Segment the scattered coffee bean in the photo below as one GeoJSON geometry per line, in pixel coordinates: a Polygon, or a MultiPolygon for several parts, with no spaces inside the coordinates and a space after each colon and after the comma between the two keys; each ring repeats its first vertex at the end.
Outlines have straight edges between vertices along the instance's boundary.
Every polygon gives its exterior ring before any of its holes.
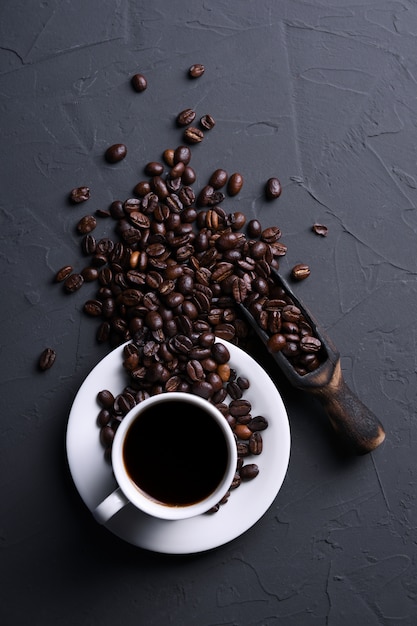
{"type": "Polygon", "coordinates": [[[251,480],[257,476],[259,472],[259,467],[255,464],[248,464],[243,466],[240,470],[240,476],[243,481],[251,480]]]}
{"type": "Polygon", "coordinates": [[[230,196],[234,196],[238,194],[242,188],[243,184],[243,178],[241,174],[237,173],[233,173],[230,177],[227,184],[227,191],[229,195],[230,196]]]}
{"type": "Polygon", "coordinates": [[[107,162],[113,164],[121,161],[125,158],[127,153],[127,149],[124,144],[118,143],[120,144],[114,144],[108,148],[105,153],[105,158],[107,162]]]}
{"type": "Polygon", "coordinates": [[[178,126],[186,126],[190,124],[195,120],[196,114],[194,110],[190,108],[187,108],[180,112],[177,116],[176,121],[178,126]]]}
{"type": "Polygon", "coordinates": [[[200,118],[200,123],[202,127],[206,130],[210,130],[214,127],[216,122],[212,116],[208,114],[205,115],[200,118]]]}
{"type": "Polygon", "coordinates": [[[76,204],[84,202],[88,200],[90,196],[90,189],[85,186],[81,186],[83,187],[74,188],[70,193],[70,198],[71,202],[76,204]]]}
{"type": "Polygon", "coordinates": [[[324,237],[327,236],[328,232],[328,227],[324,225],[315,223],[312,227],[313,232],[317,233],[316,234],[324,237]]]}
{"type": "Polygon", "coordinates": [[[295,280],[300,281],[305,279],[310,275],[311,271],[308,265],[304,264],[297,264],[292,268],[291,273],[291,277],[295,280]]]}
{"type": "Polygon", "coordinates": [[[71,274],[73,270],[72,266],[68,265],[63,267],[59,270],[58,271],[55,276],[55,282],[62,282],[71,274]]]}
{"type": "Polygon", "coordinates": [[[183,136],[184,136],[184,140],[191,144],[195,144],[199,143],[203,140],[204,136],[204,133],[199,129],[195,127],[191,126],[189,126],[189,127],[185,129],[183,136]]]}
{"type": "Polygon", "coordinates": [[[257,431],[252,433],[249,439],[249,449],[251,453],[252,454],[256,455],[260,455],[262,453],[263,449],[263,441],[261,433],[257,431]]]}
{"type": "Polygon", "coordinates": [[[189,69],[188,73],[191,78],[196,78],[200,77],[204,74],[205,70],[205,69],[204,65],[200,64],[193,64],[189,69]]]}
{"type": "Polygon", "coordinates": [[[78,222],[77,227],[77,231],[81,234],[87,234],[94,230],[95,229],[97,225],[97,221],[95,217],[91,215],[86,215],[88,216],[85,216],[78,222]]]}
{"type": "Polygon", "coordinates": [[[105,389],[105,390],[100,391],[97,396],[97,400],[100,406],[105,409],[109,409],[113,407],[114,401],[114,396],[110,391],[105,389]]]}
{"type": "Polygon", "coordinates": [[[281,184],[278,178],[272,177],[273,178],[269,178],[266,184],[265,188],[265,192],[267,199],[271,200],[277,198],[281,195],[282,189],[281,184]]]}
{"type": "Polygon", "coordinates": [[[218,190],[225,186],[228,180],[228,173],[223,169],[219,168],[214,171],[210,177],[208,183],[214,190],[218,190]]]}
{"type": "Polygon", "coordinates": [[[46,348],[40,355],[38,364],[41,371],[45,371],[51,368],[55,362],[56,358],[56,352],[51,348],[46,348]]]}
{"type": "Polygon", "coordinates": [[[131,83],[133,88],[136,92],[142,92],[146,90],[148,85],[146,77],[142,74],[139,73],[134,75],[131,79],[131,83]]]}
{"type": "Polygon", "coordinates": [[[79,289],[80,289],[84,282],[84,279],[81,274],[77,273],[73,273],[75,274],[71,274],[65,279],[64,284],[64,288],[67,293],[73,293],[79,289]]]}
{"type": "Polygon", "coordinates": [[[151,177],[155,176],[159,176],[163,173],[164,169],[164,167],[162,163],[156,161],[152,161],[145,165],[144,171],[146,175],[151,177]]]}

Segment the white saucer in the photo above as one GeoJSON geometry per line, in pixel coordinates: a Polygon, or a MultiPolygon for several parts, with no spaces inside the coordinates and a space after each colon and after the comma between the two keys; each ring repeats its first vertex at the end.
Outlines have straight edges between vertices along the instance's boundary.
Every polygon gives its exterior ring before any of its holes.
{"type": "MultiPolygon", "coordinates": [[[[119,537],[133,545],[160,553],[173,554],[191,554],[215,548],[235,539],[255,524],[263,515],[274,501],[286,475],[290,454],[290,432],[287,414],[281,397],[274,383],[258,363],[244,351],[228,342],[224,342],[230,350],[230,364],[240,376],[248,377],[251,386],[243,396],[252,403],[252,416],[262,415],[268,419],[269,426],[262,434],[264,444],[262,453],[255,457],[248,457],[259,466],[259,475],[251,481],[242,484],[232,492],[227,503],[221,506],[218,512],[178,521],[158,520],[140,512],[129,504],[105,524],[106,528],[119,537]]],[[[116,488],[110,464],[105,460],[96,420],[99,408],[96,398],[98,392],[107,388],[115,394],[119,394],[128,382],[122,364],[122,345],[105,357],[89,374],[76,395],[69,417],[66,439],[68,462],[74,483],[83,501],[91,511],[116,488]]]]}

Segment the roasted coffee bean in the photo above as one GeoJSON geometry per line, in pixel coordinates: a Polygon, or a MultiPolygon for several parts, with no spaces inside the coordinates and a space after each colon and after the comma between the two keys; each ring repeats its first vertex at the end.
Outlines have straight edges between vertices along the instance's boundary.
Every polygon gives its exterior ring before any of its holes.
{"type": "Polygon", "coordinates": [[[105,389],[98,392],[97,396],[97,400],[100,406],[105,409],[109,409],[113,407],[114,400],[114,396],[109,390],[105,389]]]}
{"type": "Polygon", "coordinates": [[[132,86],[135,91],[140,93],[146,90],[148,85],[146,77],[142,74],[140,73],[136,73],[138,74],[133,75],[131,79],[131,82],[132,86]]]}
{"type": "Polygon", "coordinates": [[[169,149],[164,150],[162,154],[162,157],[165,163],[171,168],[174,164],[174,154],[175,150],[171,148],[167,148],[169,149]]]}
{"type": "Polygon", "coordinates": [[[100,440],[102,444],[105,448],[108,448],[112,443],[114,439],[115,433],[115,431],[111,426],[107,425],[102,428],[100,432],[100,440]]]}
{"type": "Polygon", "coordinates": [[[86,234],[83,238],[81,242],[81,249],[86,256],[90,256],[91,254],[95,254],[97,246],[97,243],[95,238],[94,235],[86,234]]]}
{"type": "Polygon", "coordinates": [[[105,209],[96,209],[95,214],[96,217],[102,218],[106,218],[111,217],[111,215],[109,211],[105,209]]]}
{"type": "Polygon", "coordinates": [[[280,239],[281,235],[281,231],[278,227],[274,226],[273,227],[269,227],[263,230],[260,236],[262,241],[268,243],[274,243],[280,239]]]}
{"type": "MultiPolygon", "coordinates": [[[[245,226],[246,222],[246,216],[241,212],[237,211],[229,214],[227,220],[228,224],[230,225],[233,230],[237,231],[241,229],[245,226]]],[[[243,238],[241,232],[240,234],[240,238],[243,243],[243,238]]]]}
{"type": "Polygon", "coordinates": [[[90,197],[90,190],[87,186],[83,186],[81,187],[75,188],[71,190],[70,195],[70,199],[72,203],[78,204],[87,201],[90,197]]]}
{"type": "Polygon", "coordinates": [[[227,184],[227,191],[229,195],[230,196],[234,196],[238,194],[241,190],[243,185],[243,178],[241,174],[239,173],[233,173],[230,177],[227,184]]]}
{"type": "Polygon", "coordinates": [[[66,278],[64,282],[64,288],[67,293],[73,293],[79,289],[80,289],[84,282],[84,279],[82,275],[78,273],[73,273],[66,278]]]}
{"type": "Polygon", "coordinates": [[[201,77],[204,73],[205,69],[204,65],[200,64],[194,64],[189,68],[188,73],[191,78],[197,78],[201,77]]]}
{"type": "Polygon", "coordinates": [[[196,180],[196,173],[194,169],[190,166],[186,165],[184,169],[183,173],[181,177],[182,183],[185,185],[192,185],[196,180]]]}
{"type": "Polygon", "coordinates": [[[246,441],[238,441],[237,444],[237,450],[239,459],[242,459],[246,457],[250,454],[249,445],[250,444],[246,441]]]}
{"type": "Polygon", "coordinates": [[[87,215],[80,219],[80,220],[77,225],[77,230],[80,234],[84,234],[84,235],[91,232],[95,229],[97,225],[97,221],[95,217],[91,215],[87,215]]]}
{"type": "Polygon", "coordinates": [[[85,313],[86,313],[91,316],[96,317],[100,316],[102,312],[102,302],[98,300],[89,300],[87,301],[86,301],[83,308],[85,313]]]}
{"type": "Polygon", "coordinates": [[[268,350],[273,353],[275,353],[281,351],[285,347],[287,342],[285,337],[283,334],[279,333],[275,333],[268,338],[267,343],[268,350]]]}
{"type": "Polygon", "coordinates": [[[197,197],[197,205],[200,207],[205,207],[209,206],[210,202],[210,199],[213,195],[215,190],[214,189],[211,185],[205,185],[201,190],[197,197]]]}
{"type": "Polygon", "coordinates": [[[311,271],[308,265],[304,264],[297,264],[292,268],[291,273],[291,277],[295,280],[300,281],[305,279],[310,275],[311,271]]]}
{"type": "Polygon", "coordinates": [[[191,381],[195,382],[196,381],[201,381],[205,379],[205,373],[200,361],[195,359],[191,359],[193,360],[188,361],[186,367],[186,371],[191,381]]]}
{"type": "Polygon", "coordinates": [[[191,386],[191,393],[192,393],[206,399],[210,399],[213,394],[213,389],[210,383],[206,380],[201,380],[203,381],[198,381],[194,382],[191,386]]]}
{"type": "Polygon", "coordinates": [[[252,480],[253,479],[258,475],[259,471],[259,467],[255,464],[248,464],[243,466],[239,471],[241,479],[244,481],[252,480]]]}
{"type": "Polygon", "coordinates": [[[297,324],[301,317],[302,313],[300,309],[296,306],[292,304],[286,304],[282,309],[282,319],[286,322],[292,322],[293,324],[297,324]]]}
{"type": "Polygon", "coordinates": [[[316,223],[312,225],[312,229],[315,234],[325,237],[328,233],[328,227],[324,225],[316,223]]]}
{"type": "Polygon", "coordinates": [[[262,453],[263,449],[263,442],[262,435],[258,432],[253,432],[250,437],[249,440],[249,449],[251,453],[255,455],[259,455],[262,453]]]}
{"type": "Polygon", "coordinates": [[[252,435],[252,431],[248,428],[246,424],[239,423],[235,426],[234,431],[235,435],[240,439],[244,441],[249,440],[252,435]]]}
{"type": "Polygon", "coordinates": [[[244,399],[239,399],[235,400],[232,400],[229,406],[230,413],[235,417],[246,415],[251,412],[251,404],[248,400],[244,399]]]}
{"type": "Polygon", "coordinates": [[[114,200],[110,205],[109,210],[111,215],[113,219],[117,220],[123,218],[125,214],[123,208],[123,203],[118,200],[114,200]]]}
{"type": "Polygon", "coordinates": [[[172,187],[173,181],[176,181],[174,185],[176,192],[180,188],[182,183],[181,180],[180,180],[184,172],[186,166],[185,165],[182,161],[180,161],[172,167],[169,173],[169,179],[171,179],[169,182],[172,187]]]}
{"type": "Polygon", "coordinates": [[[73,267],[69,265],[63,267],[59,270],[58,271],[55,276],[55,282],[62,282],[72,273],[73,269],[73,267]]]}
{"type": "MultiPolygon", "coordinates": [[[[143,197],[147,195],[151,191],[151,187],[148,181],[141,181],[135,185],[133,189],[133,193],[139,197],[143,197]]],[[[111,215],[116,218],[114,219],[119,219],[119,217],[118,217],[113,214],[111,215]]],[[[120,216],[123,217],[123,214],[120,216]]]]}
{"type": "Polygon", "coordinates": [[[252,238],[255,238],[260,236],[262,231],[262,227],[260,222],[256,219],[253,219],[248,222],[247,229],[248,236],[252,238]]]}
{"type": "Polygon", "coordinates": [[[255,416],[248,422],[248,426],[252,432],[255,432],[264,430],[268,427],[268,423],[267,419],[263,416],[255,416]]]}
{"type": "Polygon", "coordinates": [[[96,245],[96,250],[97,254],[110,255],[114,248],[114,243],[111,239],[107,237],[104,237],[98,241],[96,245]]]}
{"type": "Polygon", "coordinates": [[[130,394],[125,392],[116,396],[113,403],[113,409],[116,414],[126,415],[136,404],[134,397],[130,394]]]}
{"type": "Polygon", "coordinates": [[[98,343],[105,343],[109,340],[110,336],[111,328],[109,323],[107,322],[102,322],[98,328],[96,334],[96,339],[98,343]]]}
{"type": "Polygon", "coordinates": [[[119,144],[114,144],[109,147],[105,152],[105,158],[107,162],[113,164],[122,161],[126,157],[127,153],[127,148],[124,144],[118,143],[119,144]]]}
{"type": "Polygon", "coordinates": [[[181,161],[182,162],[187,166],[191,159],[191,151],[189,147],[188,146],[180,145],[175,149],[174,156],[174,164],[175,164],[181,161]]]}
{"type": "Polygon", "coordinates": [[[192,144],[196,144],[201,142],[204,138],[204,133],[198,128],[192,126],[188,126],[185,130],[183,134],[184,140],[189,143],[192,144]]]}
{"type": "Polygon", "coordinates": [[[230,353],[226,345],[216,341],[212,348],[212,356],[216,363],[220,365],[228,363],[230,359],[230,353]]]}
{"type": "Polygon", "coordinates": [[[208,114],[206,114],[201,117],[200,122],[201,126],[206,130],[210,130],[214,127],[216,122],[212,116],[208,114]]]}
{"type": "Polygon", "coordinates": [[[162,200],[168,197],[169,193],[166,183],[162,177],[157,175],[152,177],[151,182],[151,186],[153,191],[160,200],[162,200]]]}
{"type": "Polygon", "coordinates": [[[103,427],[109,425],[112,416],[110,411],[106,409],[102,409],[98,414],[97,418],[97,422],[98,426],[103,427]]]}
{"type": "Polygon", "coordinates": [[[272,177],[267,180],[265,187],[265,194],[267,199],[270,200],[277,198],[281,195],[282,189],[279,179],[275,177],[272,177]]]}
{"type": "Polygon", "coordinates": [[[54,349],[47,347],[49,348],[44,349],[39,358],[38,364],[40,371],[45,371],[49,369],[54,365],[56,358],[56,353],[54,349]]]}
{"type": "Polygon", "coordinates": [[[307,335],[303,337],[302,337],[300,341],[300,347],[302,351],[308,352],[315,353],[319,351],[321,347],[321,341],[317,338],[312,336],[307,335]]]}
{"type": "Polygon", "coordinates": [[[220,189],[225,186],[228,180],[228,173],[223,169],[219,168],[214,171],[211,175],[209,179],[209,185],[216,190],[220,189]]]}
{"type": "Polygon", "coordinates": [[[190,124],[195,120],[196,114],[194,110],[190,108],[187,108],[180,112],[177,116],[176,121],[178,126],[186,126],[190,124]]]}
{"type": "Polygon", "coordinates": [[[147,176],[159,176],[163,173],[164,169],[164,165],[162,163],[155,161],[154,161],[147,163],[145,166],[144,171],[147,176]]]}

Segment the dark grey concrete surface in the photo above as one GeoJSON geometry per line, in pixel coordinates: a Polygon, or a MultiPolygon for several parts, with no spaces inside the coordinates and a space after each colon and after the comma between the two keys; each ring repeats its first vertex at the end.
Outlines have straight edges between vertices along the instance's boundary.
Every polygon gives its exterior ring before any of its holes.
{"type": "Polygon", "coordinates": [[[415,623],[417,590],[416,559],[416,447],[417,97],[417,3],[413,0],[344,0],[170,1],[5,0],[0,4],[1,270],[1,350],[0,491],[0,622],[5,626],[134,626],[276,626],[410,626],[415,623]],[[201,183],[217,167],[241,172],[246,180],[241,193],[226,206],[281,228],[288,251],[280,266],[285,276],[296,262],[309,263],[312,275],[294,288],[324,325],[340,350],[345,380],[382,421],[388,437],[376,451],[362,457],[347,457],[336,444],[320,406],[276,377],[291,421],[292,447],[288,474],[273,505],[253,528],[227,545],[204,554],[170,558],[130,546],[96,524],[75,490],[65,459],[65,430],[72,401],[87,373],[109,350],[95,341],[95,323],[81,312],[89,287],[69,297],[51,281],[58,268],[67,263],[82,268],[76,224],[86,208],[67,204],[68,191],[82,184],[92,188],[88,209],[107,208],[112,199],[125,199],[142,176],[143,165],[180,141],[174,115],[188,106],[212,115],[218,123],[192,156],[201,183]],[[128,145],[128,157],[115,168],[102,161],[105,148],[116,141],[128,145]],[[279,176],[284,190],[273,204],[263,200],[262,185],[269,176],[279,176]],[[36,367],[39,354],[48,345],[57,351],[55,367],[41,374],[36,367]],[[136,71],[146,75],[149,89],[140,95],[133,92],[128,81],[136,71]],[[185,74],[192,63],[204,63],[206,71],[201,79],[191,82],[185,74]],[[328,237],[320,238],[310,231],[314,221],[328,225],[328,237]]]}

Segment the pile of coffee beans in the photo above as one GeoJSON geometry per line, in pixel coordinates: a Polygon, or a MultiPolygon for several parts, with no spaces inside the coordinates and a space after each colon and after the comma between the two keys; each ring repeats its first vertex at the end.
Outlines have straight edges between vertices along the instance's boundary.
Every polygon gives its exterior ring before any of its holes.
{"type": "MultiPolygon", "coordinates": [[[[235,433],[239,456],[239,465],[233,487],[258,474],[257,464],[242,462],[247,456],[260,454],[263,446],[261,431],[268,425],[264,417],[252,417],[250,404],[242,397],[248,385],[228,364],[228,350],[216,337],[244,347],[251,331],[239,307],[245,307],[268,336],[268,347],[271,352],[282,351],[299,374],[304,375],[318,367],[324,358],[321,343],[289,295],[274,281],[273,272],[288,249],[281,241],[281,230],[275,226],[263,227],[256,218],[248,221],[242,212],[227,209],[227,203],[241,191],[244,181],[242,174],[217,168],[201,188],[196,189],[197,175],[191,164],[193,145],[202,143],[206,132],[214,128],[216,120],[209,114],[204,114],[195,126],[196,112],[187,107],[176,116],[176,124],[181,129],[183,144],[165,150],[159,159],[148,162],[144,167],[144,175],[127,198],[114,200],[107,209],[99,209],[80,218],[75,228],[81,237],[81,250],[86,261],[79,271],[67,264],[56,273],[55,280],[62,284],[66,293],[74,293],[88,283],[95,284],[95,293],[86,300],[83,307],[86,314],[98,319],[96,339],[115,347],[126,342],[123,364],[129,378],[126,388],[116,397],[104,389],[99,395],[101,410],[98,417],[101,441],[108,455],[117,425],[130,408],[149,395],[177,390],[198,394],[219,406],[235,433]],[[110,218],[114,223],[113,234],[100,237],[95,235],[100,218],[110,218]]],[[[127,157],[127,147],[121,143],[111,145],[103,156],[111,165],[127,157]]],[[[282,194],[281,182],[274,176],[265,183],[266,198],[273,201],[282,194]]],[[[72,204],[86,203],[90,197],[90,188],[81,186],[69,192],[72,204]]],[[[131,86],[137,91],[144,91],[148,85],[144,75],[134,75],[131,86]]],[[[189,68],[189,78],[199,78],[206,70],[200,63],[189,68]]],[[[310,272],[308,266],[298,265],[293,278],[304,279],[310,272]]],[[[50,354],[43,357],[44,370],[54,362],[50,354]]]]}
{"type": "MultiPolygon", "coordinates": [[[[248,328],[236,305],[241,303],[253,314],[259,325],[272,337],[268,345],[272,352],[281,350],[301,375],[319,366],[322,353],[320,342],[287,293],[274,281],[272,269],[278,269],[280,257],[286,254],[287,248],[280,242],[281,230],[275,226],[263,228],[258,220],[252,219],[246,224],[246,216],[240,212],[227,213],[222,206],[227,197],[237,194],[243,185],[243,177],[238,173],[229,174],[223,169],[216,169],[199,191],[189,182],[197,178],[190,164],[192,154],[189,146],[181,145],[174,150],[164,152],[164,161],[151,161],[143,167],[147,178],[135,185],[135,197],[112,201],[107,214],[115,221],[115,237],[96,238],[93,233],[98,225],[95,215],[86,215],[78,221],[77,230],[82,235],[81,250],[90,260],[80,272],[74,272],[70,266],[65,266],[56,273],[56,280],[63,282],[65,291],[72,293],[80,289],[85,282],[96,282],[96,296],[85,301],[84,312],[100,320],[96,339],[116,346],[131,339],[144,328],[149,328],[161,340],[165,337],[164,320],[171,315],[170,325],[175,328],[182,319],[205,321],[217,336],[244,346],[248,328]]],[[[308,266],[296,266],[297,277],[309,275],[308,266]]]]}

